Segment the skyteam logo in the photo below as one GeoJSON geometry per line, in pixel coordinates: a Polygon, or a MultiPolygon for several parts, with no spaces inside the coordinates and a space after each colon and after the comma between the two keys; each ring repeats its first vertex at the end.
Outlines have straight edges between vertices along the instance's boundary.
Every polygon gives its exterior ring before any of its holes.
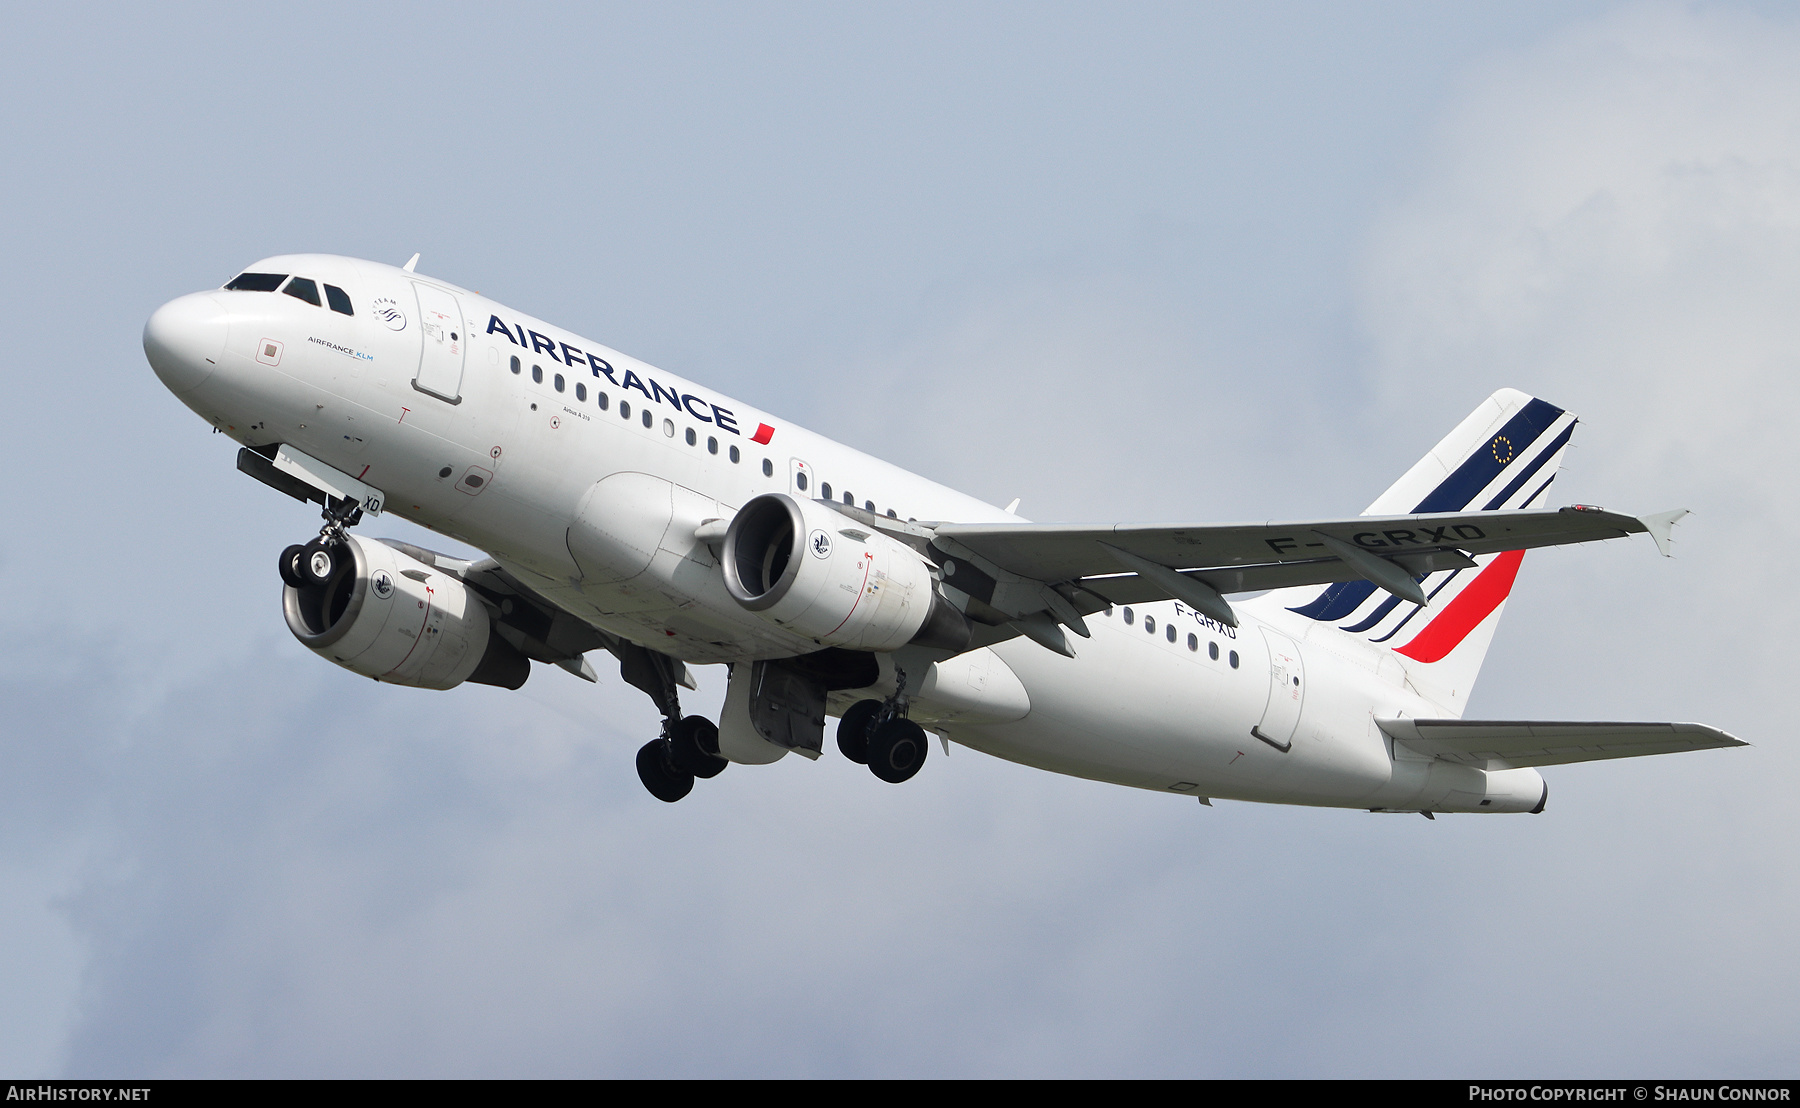
{"type": "Polygon", "coordinates": [[[814,529],[809,538],[809,548],[814,556],[821,559],[828,558],[832,549],[832,541],[830,535],[822,529],[814,529]]]}
{"type": "Polygon", "coordinates": [[[396,332],[403,330],[407,324],[407,317],[394,299],[384,297],[375,299],[371,306],[371,313],[389,329],[396,332]]]}

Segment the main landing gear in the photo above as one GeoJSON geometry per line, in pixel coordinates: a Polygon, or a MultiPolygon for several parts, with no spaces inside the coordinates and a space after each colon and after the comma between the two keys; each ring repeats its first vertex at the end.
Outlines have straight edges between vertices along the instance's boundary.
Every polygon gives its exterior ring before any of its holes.
{"type": "Polygon", "coordinates": [[[869,699],[856,702],[842,715],[837,733],[839,749],[849,760],[868,765],[877,778],[890,783],[904,782],[916,774],[925,761],[929,748],[927,735],[921,726],[900,714],[897,699],[886,702],[869,699]]]}
{"type": "Polygon", "coordinates": [[[282,551],[278,565],[279,573],[284,583],[297,589],[324,585],[332,579],[350,556],[346,547],[345,532],[361,520],[362,510],[355,500],[345,498],[337,501],[322,514],[326,522],[317,538],[308,543],[291,545],[282,551]]]}
{"type": "Polygon", "coordinates": [[[648,791],[659,800],[672,804],[684,797],[692,790],[696,779],[709,779],[721,773],[728,763],[719,752],[718,729],[711,721],[697,715],[666,722],[663,736],[646,744],[637,753],[636,764],[640,778],[648,791]]]}
{"type": "Polygon", "coordinates": [[[682,716],[679,701],[681,664],[674,659],[628,642],[613,648],[621,661],[621,675],[628,683],[649,694],[664,718],[661,736],[642,747],[636,757],[637,770],[643,784],[654,797],[669,804],[678,801],[690,793],[696,780],[716,777],[729,764],[720,751],[718,726],[700,715],[682,716]]]}

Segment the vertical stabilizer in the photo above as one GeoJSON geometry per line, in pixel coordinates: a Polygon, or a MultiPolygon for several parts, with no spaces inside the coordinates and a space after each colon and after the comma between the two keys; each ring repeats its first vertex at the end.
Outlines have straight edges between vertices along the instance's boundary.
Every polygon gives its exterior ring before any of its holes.
{"type": "MultiPolygon", "coordinates": [[[[1427,599],[1424,605],[1407,602],[1365,580],[1282,590],[1259,600],[1267,608],[1282,608],[1395,653],[1412,686],[1451,716],[1460,718],[1524,556],[1517,551],[1479,557],[1475,567],[1434,572],[1416,578],[1427,599]]],[[[1504,389],[1494,393],[1366,509],[1364,515],[1540,508],[1577,422],[1573,414],[1516,390],[1504,389]]]]}

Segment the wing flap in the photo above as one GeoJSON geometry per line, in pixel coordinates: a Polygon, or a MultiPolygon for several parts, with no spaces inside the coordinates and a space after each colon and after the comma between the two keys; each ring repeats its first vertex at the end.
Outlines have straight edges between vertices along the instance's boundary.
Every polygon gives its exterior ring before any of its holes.
{"type": "MultiPolygon", "coordinates": [[[[1220,593],[1229,594],[1356,580],[1362,578],[1356,569],[1337,559],[1320,560],[1201,570],[1184,571],[1183,575],[1204,581],[1220,593]]],[[[1134,573],[1079,578],[1079,587],[1115,604],[1135,604],[1170,599],[1169,591],[1145,577],[1134,573]]],[[[1394,559],[1415,575],[1444,570],[1467,568],[1476,563],[1457,551],[1435,551],[1394,559]]]]}
{"type": "Polygon", "coordinates": [[[1419,754],[1486,769],[1530,767],[1750,745],[1721,730],[1697,723],[1639,722],[1498,721],[1439,719],[1376,719],[1377,726],[1394,741],[1419,754]]]}

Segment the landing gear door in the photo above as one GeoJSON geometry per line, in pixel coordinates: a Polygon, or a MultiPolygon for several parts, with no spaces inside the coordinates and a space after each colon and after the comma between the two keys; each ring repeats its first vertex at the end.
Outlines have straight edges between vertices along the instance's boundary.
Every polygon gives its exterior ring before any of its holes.
{"type": "Polygon", "coordinates": [[[719,750],[728,760],[742,764],[767,764],[780,759],[788,753],[789,747],[770,742],[758,729],[755,693],[763,663],[737,662],[732,667],[719,723],[719,750]]]}
{"type": "Polygon", "coordinates": [[[460,386],[468,337],[456,298],[448,291],[415,282],[422,336],[421,358],[413,384],[417,390],[454,404],[460,403],[460,386]]]}
{"type": "Polygon", "coordinates": [[[1255,737],[1284,752],[1290,750],[1301,712],[1305,689],[1304,668],[1298,644],[1288,636],[1263,627],[1269,657],[1269,693],[1262,720],[1251,731],[1255,737]]]}

